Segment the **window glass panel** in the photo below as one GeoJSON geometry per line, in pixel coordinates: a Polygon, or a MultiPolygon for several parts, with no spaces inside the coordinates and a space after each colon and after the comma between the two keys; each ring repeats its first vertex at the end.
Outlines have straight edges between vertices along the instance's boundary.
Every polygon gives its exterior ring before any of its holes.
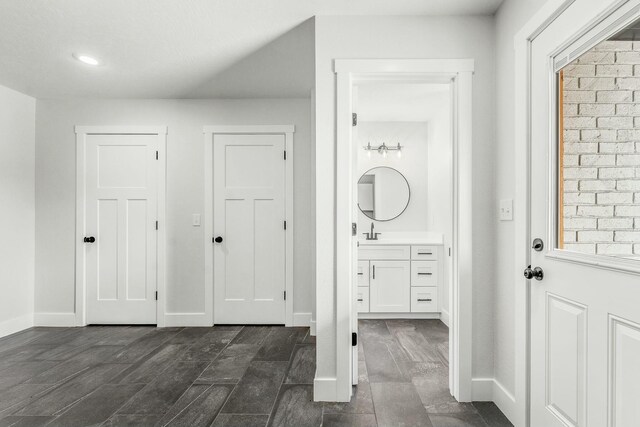
{"type": "Polygon", "coordinates": [[[633,25],[609,39],[600,43],[564,67],[558,74],[558,184],[557,247],[568,251],[636,259],[640,260],[640,33],[635,29],[639,25],[633,25]]]}

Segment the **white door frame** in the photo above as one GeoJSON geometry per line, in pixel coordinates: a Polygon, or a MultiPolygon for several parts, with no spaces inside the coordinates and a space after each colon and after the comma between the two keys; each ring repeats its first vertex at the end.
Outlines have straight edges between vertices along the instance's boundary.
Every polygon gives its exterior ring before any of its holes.
{"type": "MultiPolygon", "coordinates": [[[[530,262],[531,231],[530,202],[531,191],[530,172],[531,167],[530,160],[531,140],[530,136],[531,90],[532,84],[530,76],[532,43],[546,28],[577,0],[549,0],[522,28],[514,38],[515,52],[515,151],[514,159],[516,166],[514,208],[515,216],[514,221],[515,257],[514,276],[515,298],[515,413],[509,418],[517,426],[530,426],[530,377],[531,373],[530,352],[531,335],[530,312],[531,283],[523,277],[522,271],[530,262]]],[[[631,0],[610,0],[599,14],[584,25],[572,39],[566,41],[565,46],[569,46],[603,20],[631,0]]],[[[589,257],[577,254],[569,256],[576,262],[582,257],[585,262],[594,261],[589,257]]],[[[603,268],[610,267],[601,263],[603,268]]]]}
{"type": "Polygon", "coordinates": [[[165,308],[166,294],[165,290],[166,272],[166,154],[167,126],[75,126],[76,140],[76,212],[75,253],[75,326],[86,326],[86,272],[85,246],[82,240],[85,236],[86,222],[85,208],[86,194],[86,136],[91,135],[154,135],[158,137],[157,204],[157,219],[159,224],[157,238],[157,285],[158,298],[156,305],[156,322],[158,327],[165,327],[165,308]]]}
{"type": "Polygon", "coordinates": [[[352,204],[351,136],[352,90],[354,82],[365,80],[434,83],[448,83],[452,85],[453,124],[453,197],[454,227],[452,255],[453,271],[450,290],[450,389],[455,398],[463,402],[472,400],[472,220],[473,216],[472,205],[472,78],[475,62],[471,59],[430,59],[356,60],[335,60],[335,70],[337,77],[336,220],[336,302],[337,400],[348,400],[351,393],[351,280],[351,228],[349,214],[352,204]]]}
{"type": "Polygon", "coordinates": [[[293,134],[295,130],[295,125],[238,125],[236,126],[207,126],[203,127],[204,139],[204,157],[205,183],[204,188],[205,212],[204,216],[205,292],[205,316],[209,323],[213,325],[214,266],[214,253],[212,239],[214,234],[213,225],[213,135],[218,134],[265,134],[285,136],[285,148],[287,155],[285,165],[285,219],[287,223],[286,233],[285,276],[285,286],[286,294],[285,309],[286,313],[285,320],[285,326],[293,326],[293,300],[294,296],[293,283],[293,235],[295,225],[293,219],[293,134]]]}

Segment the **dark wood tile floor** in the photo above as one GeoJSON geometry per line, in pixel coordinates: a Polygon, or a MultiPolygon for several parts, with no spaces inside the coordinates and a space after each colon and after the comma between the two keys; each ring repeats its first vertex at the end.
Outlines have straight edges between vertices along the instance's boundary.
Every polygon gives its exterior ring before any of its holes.
{"type": "Polygon", "coordinates": [[[315,367],[315,341],[306,328],[219,326],[211,328],[96,327],[78,328],[34,328],[0,339],[0,426],[166,426],[296,426],[510,426],[494,404],[459,404],[450,397],[446,387],[447,331],[443,324],[433,321],[390,321],[361,321],[360,383],[350,403],[315,403],[312,396],[315,367]]]}

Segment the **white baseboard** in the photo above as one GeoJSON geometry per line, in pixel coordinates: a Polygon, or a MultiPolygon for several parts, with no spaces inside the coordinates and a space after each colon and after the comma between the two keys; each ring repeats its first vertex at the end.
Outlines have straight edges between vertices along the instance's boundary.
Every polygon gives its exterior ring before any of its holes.
{"type": "Polygon", "coordinates": [[[314,380],[314,401],[326,401],[331,402],[336,400],[337,392],[337,378],[333,377],[328,377],[320,378],[316,377],[314,380]]]}
{"type": "Polygon", "coordinates": [[[212,326],[212,322],[205,313],[165,313],[164,318],[164,327],[208,327],[212,326]]]}
{"type": "Polygon", "coordinates": [[[34,313],[34,326],[57,327],[76,327],[76,313],[34,313]]]}
{"type": "Polygon", "coordinates": [[[440,319],[441,317],[440,313],[373,313],[358,313],[358,318],[361,319],[440,319]]]}
{"type": "Polygon", "coordinates": [[[310,313],[293,313],[293,325],[291,326],[300,327],[310,327],[312,314],[310,313]]]}
{"type": "Polygon", "coordinates": [[[515,397],[507,390],[504,387],[501,383],[494,379],[493,396],[493,401],[509,420],[515,425],[517,418],[517,410],[515,397]]]}
{"type": "Polygon", "coordinates": [[[493,385],[494,381],[493,378],[472,378],[472,401],[493,401],[493,385]]]}
{"type": "Polygon", "coordinates": [[[515,397],[505,389],[503,385],[493,378],[474,378],[472,381],[472,401],[493,401],[498,407],[511,422],[514,423],[516,419],[516,406],[515,397]]]}
{"type": "Polygon", "coordinates": [[[0,337],[2,337],[16,333],[34,326],[34,317],[32,313],[18,317],[10,319],[0,322],[0,337]]]}
{"type": "Polygon", "coordinates": [[[311,321],[310,319],[310,335],[312,336],[316,336],[316,320],[312,319],[311,321]]]}
{"type": "Polygon", "coordinates": [[[450,323],[449,322],[450,316],[448,311],[443,309],[441,313],[441,317],[440,318],[443,323],[448,327],[450,327],[450,323]]]}

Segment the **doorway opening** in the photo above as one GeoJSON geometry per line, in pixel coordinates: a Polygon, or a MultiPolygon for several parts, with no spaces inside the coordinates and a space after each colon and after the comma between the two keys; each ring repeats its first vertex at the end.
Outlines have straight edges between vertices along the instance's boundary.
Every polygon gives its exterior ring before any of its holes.
{"type": "MultiPolygon", "coordinates": [[[[337,151],[337,301],[338,323],[338,400],[348,400],[358,379],[358,360],[367,353],[367,340],[380,342],[380,334],[386,334],[398,344],[399,354],[393,355],[387,346],[387,352],[401,375],[406,375],[397,364],[398,356],[425,363],[430,360],[443,364],[451,398],[461,402],[471,401],[471,211],[471,85],[473,60],[337,60],[335,66],[338,78],[337,91],[338,142],[337,151]],[[429,333],[434,344],[428,342],[429,333]]],[[[370,376],[392,374],[386,371],[383,353],[380,360],[372,359],[370,376]]]]}

